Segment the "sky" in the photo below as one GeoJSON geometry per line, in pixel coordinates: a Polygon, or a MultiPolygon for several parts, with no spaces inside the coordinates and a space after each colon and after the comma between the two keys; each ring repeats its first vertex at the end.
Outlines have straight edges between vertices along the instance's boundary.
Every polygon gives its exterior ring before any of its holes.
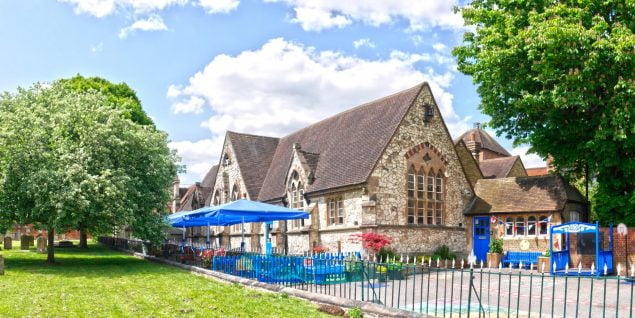
{"type": "MultiPolygon", "coordinates": [[[[184,0],[4,0],[0,4],[0,91],[15,92],[17,88],[77,75],[102,77],[114,82],[125,82],[137,92],[144,109],[160,129],[168,133],[171,147],[177,150],[187,171],[180,176],[183,185],[199,181],[212,165],[217,164],[226,130],[279,137],[352,107],[428,81],[451,134],[455,139],[476,122],[487,122],[488,117],[478,112],[479,98],[471,78],[460,73],[450,50],[460,44],[465,28],[461,17],[453,12],[454,6],[465,4],[454,0],[184,0]]],[[[528,146],[513,148],[510,140],[498,136],[499,142],[513,154],[521,156],[526,167],[544,166],[543,161],[535,155],[527,154],[528,146]]]]}

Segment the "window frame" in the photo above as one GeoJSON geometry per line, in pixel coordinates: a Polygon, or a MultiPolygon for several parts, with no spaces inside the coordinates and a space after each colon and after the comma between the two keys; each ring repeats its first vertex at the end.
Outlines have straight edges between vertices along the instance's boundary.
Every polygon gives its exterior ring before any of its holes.
{"type": "Polygon", "coordinates": [[[344,201],[342,196],[334,196],[336,197],[331,197],[327,199],[327,204],[326,206],[327,210],[326,216],[327,226],[340,226],[346,224],[345,211],[344,201]]]}

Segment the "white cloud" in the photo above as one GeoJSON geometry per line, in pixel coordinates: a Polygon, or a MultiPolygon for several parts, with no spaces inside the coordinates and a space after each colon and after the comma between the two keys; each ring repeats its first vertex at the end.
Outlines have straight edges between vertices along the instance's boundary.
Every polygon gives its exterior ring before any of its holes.
{"type": "MultiPolygon", "coordinates": [[[[414,66],[423,63],[434,63],[433,57],[425,54],[414,54],[396,51],[387,58],[378,60],[368,60],[331,51],[321,51],[279,38],[269,41],[256,50],[242,52],[234,56],[219,54],[202,70],[190,77],[186,85],[170,85],[166,93],[173,102],[173,112],[185,112],[186,107],[177,105],[189,105],[191,100],[196,100],[194,110],[199,108],[198,99],[206,101],[204,107],[209,107],[213,114],[202,122],[202,126],[209,129],[213,140],[222,140],[227,130],[271,136],[282,136],[329,116],[374,99],[385,96],[425,81],[429,83],[450,131],[456,137],[469,127],[469,118],[462,118],[454,111],[452,94],[447,91],[454,77],[454,73],[448,72],[440,74],[427,67],[424,72],[414,66]]],[[[218,154],[194,158],[188,149],[187,153],[180,152],[186,163],[197,164],[216,162],[218,154]]],[[[219,145],[211,151],[220,151],[220,142],[214,142],[219,145]]],[[[177,147],[180,151],[188,142],[184,142],[177,147]]]]}
{"type": "Polygon", "coordinates": [[[99,18],[107,16],[114,13],[119,10],[127,10],[131,11],[135,14],[147,14],[163,10],[169,7],[178,5],[181,6],[187,4],[188,0],[59,0],[57,1],[73,4],[75,13],[80,14],[88,14],[99,18]]]}
{"type": "Polygon", "coordinates": [[[102,51],[103,51],[103,42],[99,42],[99,43],[91,45],[90,48],[91,53],[98,53],[102,51]]]}
{"type": "Polygon", "coordinates": [[[355,40],[353,43],[354,47],[357,49],[358,49],[365,46],[371,48],[375,48],[376,46],[374,42],[367,38],[361,38],[363,39],[355,40]]]}
{"type": "Polygon", "coordinates": [[[211,166],[218,163],[219,158],[222,147],[223,139],[221,138],[214,138],[210,139],[204,139],[196,141],[183,141],[171,142],[168,146],[172,149],[177,149],[178,155],[182,158],[182,162],[186,167],[186,173],[180,176],[182,184],[192,184],[196,182],[200,182],[211,166]]]}
{"type": "Polygon", "coordinates": [[[146,31],[164,31],[169,29],[167,27],[160,16],[154,14],[149,16],[145,19],[135,20],[131,25],[120,30],[119,38],[124,39],[132,33],[137,30],[146,31]]]}
{"type": "Polygon", "coordinates": [[[438,52],[441,52],[443,51],[448,47],[444,44],[439,42],[432,45],[433,49],[438,52]]]}
{"type": "Polygon", "coordinates": [[[539,156],[535,154],[528,154],[530,146],[520,146],[511,150],[512,155],[517,155],[521,156],[521,158],[525,167],[526,168],[543,167],[547,166],[546,162],[539,156]]]}
{"type": "Polygon", "coordinates": [[[392,23],[401,19],[406,20],[409,25],[408,29],[414,31],[428,29],[432,27],[452,28],[460,28],[464,25],[460,14],[454,14],[453,7],[458,4],[457,0],[383,0],[379,1],[355,0],[264,0],[268,2],[283,2],[292,7],[295,12],[295,16],[291,21],[301,25],[304,30],[317,31],[328,28],[337,27],[342,27],[357,21],[376,26],[392,23]]]}
{"type": "Polygon", "coordinates": [[[200,97],[196,96],[191,96],[184,101],[178,101],[172,105],[172,109],[175,114],[182,113],[190,113],[199,114],[203,112],[203,107],[206,101],[200,97]]]}
{"type": "Polygon", "coordinates": [[[241,1],[238,0],[199,0],[198,5],[206,10],[209,14],[218,13],[228,13],[236,9],[241,1]]]}

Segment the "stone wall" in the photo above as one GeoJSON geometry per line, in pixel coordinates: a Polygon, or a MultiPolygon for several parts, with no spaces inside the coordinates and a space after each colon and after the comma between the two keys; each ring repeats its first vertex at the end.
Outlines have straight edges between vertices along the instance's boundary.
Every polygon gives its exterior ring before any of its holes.
{"type": "MultiPolygon", "coordinates": [[[[222,160],[221,164],[219,164],[214,187],[212,190],[212,206],[218,194],[220,203],[231,202],[232,189],[237,188],[237,198],[243,198],[250,199],[243,181],[241,172],[231,144],[230,139],[226,137],[221,155],[221,159],[228,155],[229,160],[229,164],[227,164],[222,160]]],[[[229,227],[225,227],[222,231],[226,234],[233,234],[242,233],[238,230],[233,230],[229,227]]],[[[245,233],[251,233],[252,229],[251,224],[247,223],[245,226],[245,233]]]]}
{"type": "Polygon", "coordinates": [[[430,255],[439,246],[444,245],[448,246],[451,251],[457,252],[459,257],[463,257],[467,255],[466,246],[466,233],[465,228],[436,226],[407,225],[405,226],[394,226],[377,229],[377,232],[388,236],[392,238],[392,242],[389,247],[398,254],[419,255],[423,254],[430,255]]]}
{"type": "Polygon", "coordinates": [[[460,228],[464,228],[465,220],[463,212],[473,195],[472,189],[459,160],[455,146],[449,134],[428,85],[422,91],[414,104],[405,116],[403,120],[371,174],[371,178],[376,184],[368,188],[370,197],[376,199],[376,220],[377,232],[389,232],[400,238],[396,240],[395,248],[403,252],[423,252],[430,251],[443,244],[453,244],[458,251],[465,252],[465,230],[460,228]],[[407,221],[406,215],[407,205],[406,180],[408,151],[423,143],[429,143],[447,162],[445,169],[445,208],[443,226],[435,227],[405,227],[381,228],[387,226],[406,225],[407,221]],[[434,115],[429,122],[424,123],[424,105],[434,105],[434,115]],[[449,241],[447,235],[452,236],[458,232],[464,237],[460,238],[458,234],[449,241]],[[398,243],[402,238],[405,243],[398,243]]]}
{"type": "Polygon", "coordinates": [[[514,163],[507,176],[508,177],[518,177],[527,176],[527,173],[522,163],[520,158],[518,158],[514,163]]]}

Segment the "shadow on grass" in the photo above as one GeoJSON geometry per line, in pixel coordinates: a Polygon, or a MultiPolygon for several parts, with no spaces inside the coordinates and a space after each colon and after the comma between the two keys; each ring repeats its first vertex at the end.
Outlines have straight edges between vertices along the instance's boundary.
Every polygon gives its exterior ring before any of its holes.
{"type": "Polygon", "coordinates": [[[105,276],[112,277],[153,274],[161,274],[174,269],[164,265],[151,263],[125,254],[113,251],[98,245],[91,245],[89,249],[67,248],[56,248],[55,254],[56,264],[46,264],[46,254],[37,254],[33,248],[28,252],[14,249],[9,251],[4,251],[5,263],[7,272],[39,274],[44,275],[58,275],[70,277],[96,277],[105,276]]]}

